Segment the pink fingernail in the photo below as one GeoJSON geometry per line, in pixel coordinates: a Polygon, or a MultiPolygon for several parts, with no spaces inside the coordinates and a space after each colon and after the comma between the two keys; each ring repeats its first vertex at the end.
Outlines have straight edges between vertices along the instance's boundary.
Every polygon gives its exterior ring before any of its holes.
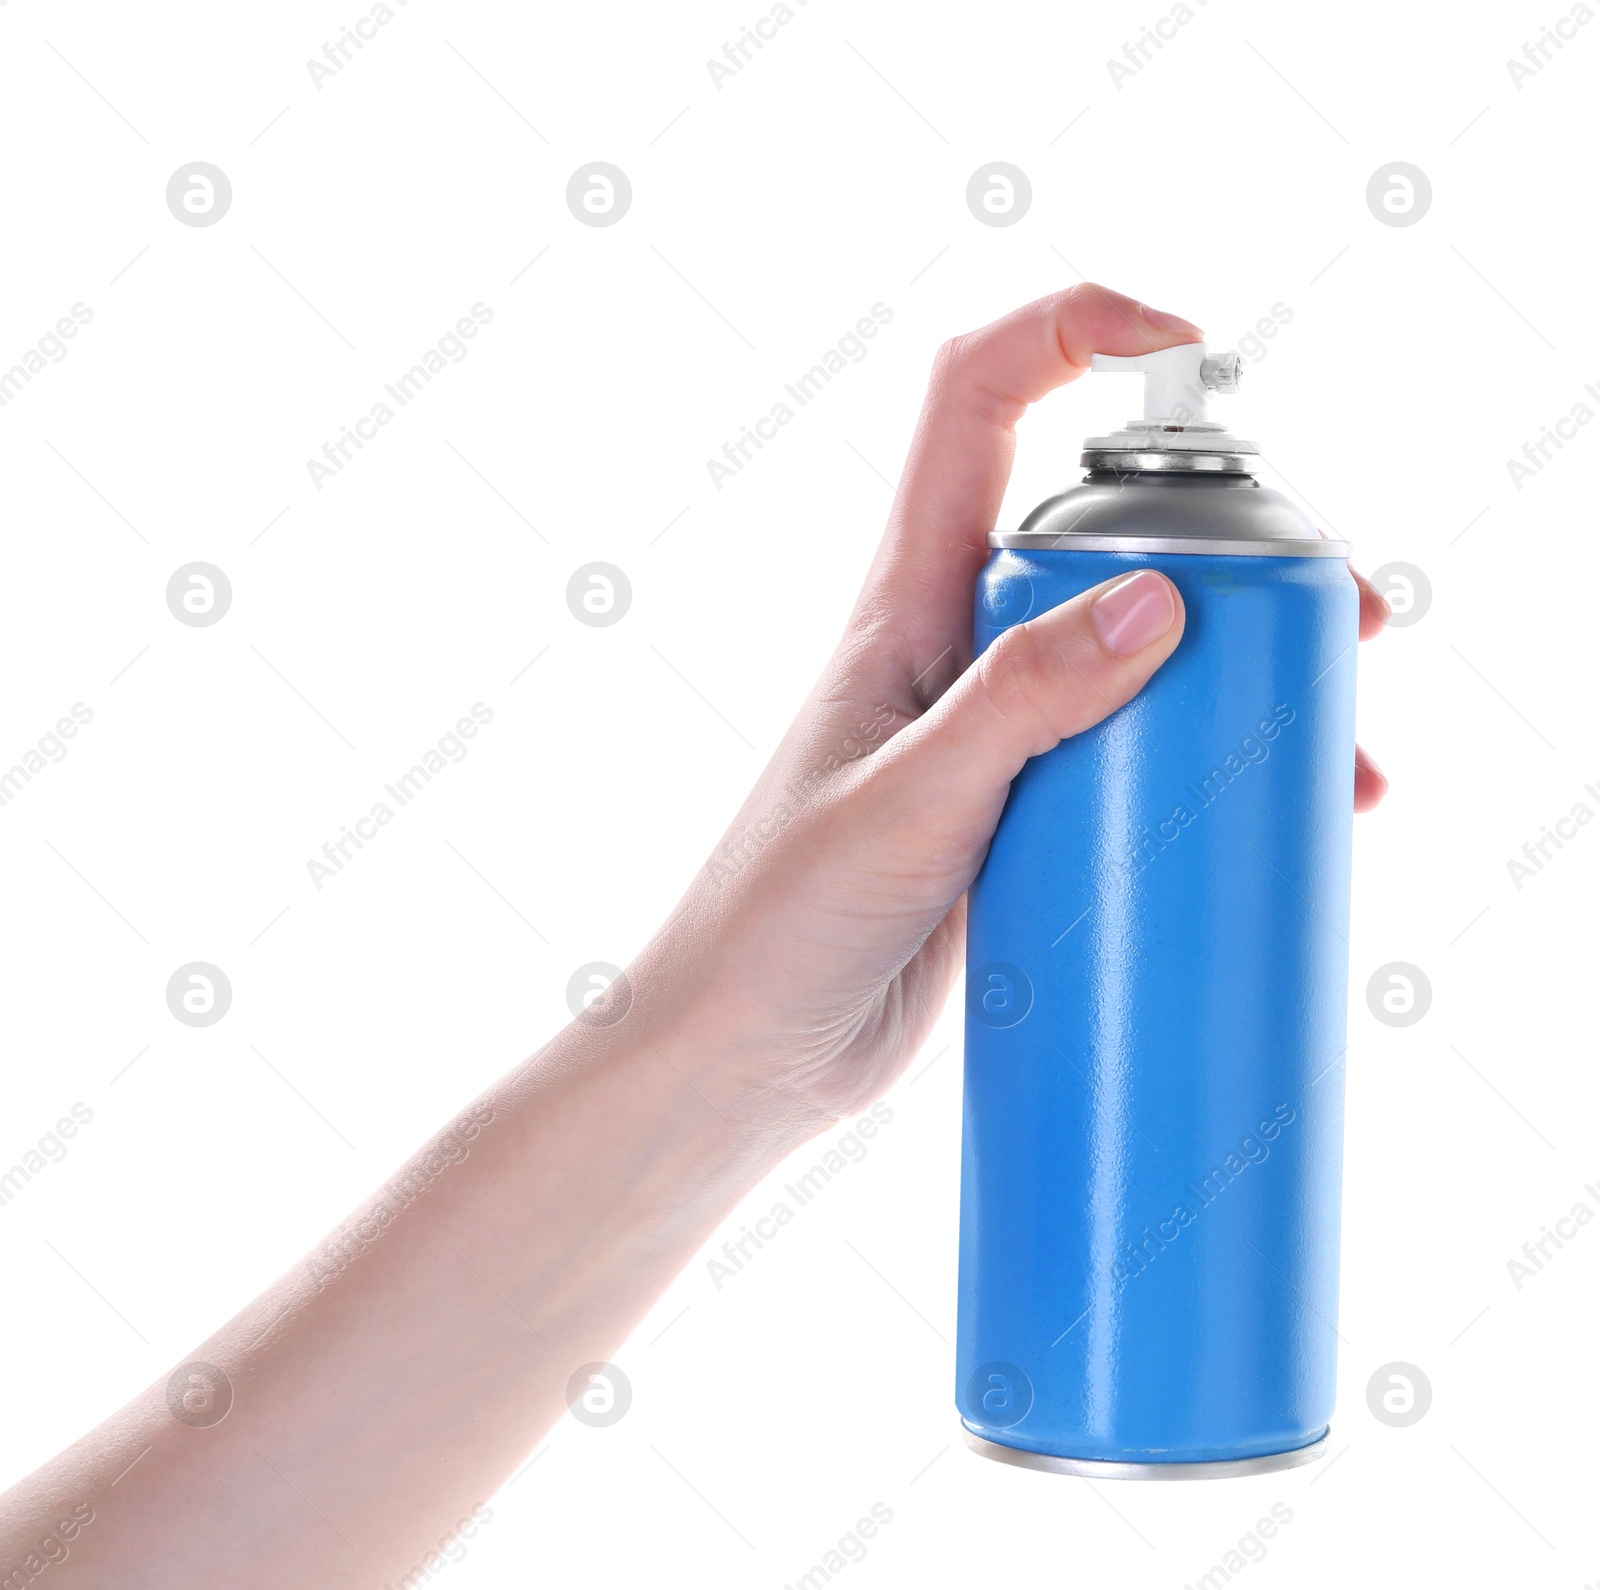
{"type": "Polygon", "coordinates": [[[1165,331],[1201,333],[1201,328],[1177,315],[1154,309],[1146,305],[1140,305],[1140,313],[1151,324],[1165,331]]]}
{"type": "Polygon", "coordinates": [[[1172,588],[1165,578],[1151,570],[1142,570],[1113,584],[1092,602],[1090,612],[1105,649],[1116,656],[1132,656],[1167,633],[1173,622],[1176,611],[1172,588]]]}

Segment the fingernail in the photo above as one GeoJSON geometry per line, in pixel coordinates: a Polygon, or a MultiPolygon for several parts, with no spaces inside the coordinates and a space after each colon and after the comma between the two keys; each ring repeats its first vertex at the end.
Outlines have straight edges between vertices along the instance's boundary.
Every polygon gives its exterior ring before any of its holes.
{"type": "Polygon", "coordinates": [[[1094,600],[1089,609],[1105,650],[1117,656],[1130,656],[1162,637],[1172,625],[1176,612],[1172,588],[1164,577],[1150,570],[1143,570],[1118,581],[1094,600]]]}
{"type": "Polygon", "coordinates": [[[1140,313],[1150,324],[1164,331],[1201,333],[1202,328],[1174,314],[1154,309],[1146,305],[1140,305],[1140,313]]]}

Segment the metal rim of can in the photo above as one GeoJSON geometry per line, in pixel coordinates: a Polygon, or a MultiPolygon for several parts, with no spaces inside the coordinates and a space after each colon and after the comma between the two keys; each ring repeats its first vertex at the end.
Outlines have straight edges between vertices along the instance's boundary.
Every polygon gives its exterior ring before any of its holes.
{"type": "Polygon", "coordinates": [[[1105,471],[1117,474],[1190,472],[1251,474],[1260,463],[1258,455],[1233,452],[1212,452],[1199,450],[1155,449],[1145,451],[1089,449],[1080,454],[1080,464],[1084,469],[1105,471]]]}
{"type": "Polygon", "coordinates": [[[969,1448],[979,1455],[1015,1466],[1086,1478],[1165,1481],[1200,1480],[1243,1477],[1284,1470],[1317,1461],[1325,1455],[1331,1437],[1329,1428],[1310,1444],[1284,1452],[1239,1459],[1205,1461],[1140,1463],[1095,1459],[1075,1459],[1008,1446],[977,1435],[963,1423],[963,1435],[969,1448]]]}
{"type": "Polygon", "coordinates": [[[1145,537],[1128,535],[1050,534],[1014,531],[993,531],[986,540],[991,549],[1055,551],[1114,552],[1145,555],[1164,554],[1208,555],[1212,556],[1325,557],[1349,558],[1351,551],[1349,541],[1325,539],[1299,541],[1285,539],[1241,540],[1189,537],[1145,537]]]}

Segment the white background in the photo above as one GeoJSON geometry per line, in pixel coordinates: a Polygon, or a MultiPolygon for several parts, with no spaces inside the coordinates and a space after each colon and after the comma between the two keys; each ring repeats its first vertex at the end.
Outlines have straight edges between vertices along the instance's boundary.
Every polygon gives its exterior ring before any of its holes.
{"type": "MultiPolygon", "coordinates": [[[[0,8],[5,368],[81,301],[94,318],[0,413],[5,559],[0,588],[0,764],[11,765],[80,700],[94,719],[0,814],[6,980],[1,1169],[81,1100],[94,1119],[0,1214],[5,1339],[0,1483],[20,1477],[172,1364],[310,1246],[450,1113],[567,1019],[565,983],[587,961],[627,962],[708,852],[824,659],[871,554],[937,343],[1085,275],[1197,320],[1225,347],[1282,304],[1293,312],[1228,414],[1366,569],[1409,563],[1432,583],[1429,611],[1363,650],[1360,734],[1395,785],[1356,841],[1340,1396],[1330,1465],[1216,1486],[1094,1486],[985,1464],[959,1446],[952,1397],[960,1066],[958,1000],[890,1101],[893,1122],[753,1264],[719,1291],[695,1262],[618,1357],[636,1400],[612,1429],[561,1423],[445,1582],[779,1586],[800,1576],[876,1502],[894,1510],[850,1584],[985,1581],[1178,1587],[1205,1572],[1277,1502],[1294,1511],[1249,1582],[1328,1586],[1362,1578],[1577,1586],[1600,1573],[1592,1520],[1597,1229],[1588,1227],[1518,1291],[1506,1263],[1600,1179],[1590,1018],[1599,833],[1586,828],[1518,891],[1505,864],[1600,779],[1593,705],[1593,425],[1517,490],[1505,464],[1600,380],[1593,288],[1592,124],[1600,29],[1589,25],[1520,89],[1505,66],[1560,8],[1445,4],[1299,8],[1214,0],[1120,88],[1106,68],[1161,6],[810,4],[720,90],[705,63],[765,10],[717,5],[538,8],[414,0],[320,90],[304,64],[363,10],[306,3],[0,8]],[[469,751],[319,893],[305,865],[477,701],[495,714],[469,751]],[[894,319],[813,405],[719,492],[705,463],[880,301],[894,319]],[[320,492],[305,464],[479,301],[494,317],[430,388],[320,492]],[[168,1014],[166,980],[192,959],[221,965],[234,986],[228,1016],[195,1030],[168,1014]],[[1011,228],[980,226],[963,200],[969,176],[996,159],[1029,173],[1033,208],[1011,228]],[[600,559],[627,571],[634,605],[613,628],[575,622],[563,594],[574,569],[600,559]],[[629,174],[633,208],[612,228],[580,226],[563,199],[569,176],[598,159],[629,174]],[[168,576],[194,559],[227,571],[233,606],[214,627],[186,628],[165,605],[168,576]],[[171,174],[198,159],[228,173],[233,207],[214,227],[180,226],[163,198],[171,174]],[[1434,998],[1421,1023],[1391,1030],[1367,1011],[1366,979],[1391,960],[1422,968],[1434,998]],[[1420,1423],[1393,1430],[1367,1411],[1368,1377],[1396,1359],[1423,1369],[1434,1399],[1420,1423]],[[1435,197],[1418,225],[1382,226],[1364,200],[1369,177],[1396,159],[1422,168],[1435,197]]],[[[1025,420],[1005,524],[1074,479],[1079,438],[1132,412],[1126,383],[1080,383],[1025,420]]]]}

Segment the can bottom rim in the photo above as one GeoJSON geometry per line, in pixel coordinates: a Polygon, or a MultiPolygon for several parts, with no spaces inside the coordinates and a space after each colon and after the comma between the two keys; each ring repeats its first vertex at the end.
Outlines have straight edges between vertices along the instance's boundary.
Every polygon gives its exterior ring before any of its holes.
{"type": "Polygon", "coordinates": [[[1289,1469],[1313,1462],[1325,1455],[1330,1433],[1328,1428],[1310,1444],[1284,1452],[1233,1460],[1145,1463],[1063,1457],[1005,1445],[980,1437],[963,1423],[963,1433],[967,1446],[979,1455],[1014,1466],[1079,1477],[1130,1480],[1203,1480],[1250,1476],[1289,1469]]]}

